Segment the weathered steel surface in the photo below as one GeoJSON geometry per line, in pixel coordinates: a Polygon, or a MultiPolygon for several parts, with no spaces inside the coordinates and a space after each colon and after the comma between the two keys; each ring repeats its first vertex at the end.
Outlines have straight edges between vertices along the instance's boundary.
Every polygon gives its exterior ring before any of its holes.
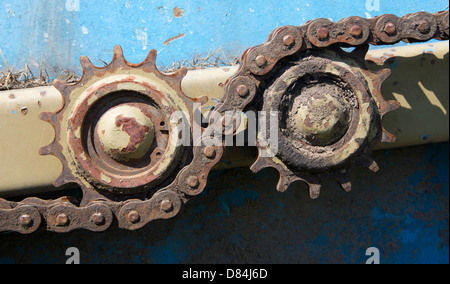
{"type": "Polygon", "coordinates": [[[42,220],[48,230],[56,232],[66,232],[81,228],[93,231],[106,230],[116,218],[120,228],[136,229],[155,219],[167,219],[177,214],[184,203],[192,196],[200,194],[205,186],[209,171],[221,158],[223,149],[215,146],[205,147],[179,144],[181,123],[193,124],[194,102],[202,103],[202,99],[188,98],[181,89],[181,82],[187,71],[184,67],[172,75],[163,75],[155,67],[156,51],[152,50],[145,61],[139,64],[128,63],[124,58],[121,47],[116,45],[113,61],[104,68],[94,67],[87,57],[82,57],[83,78],[72,86],[57,79],[53,84],[63,95],[63,105],[55,112],[41,112],[39,118],[50,123],[55,129],[55,141],[40,149],[41,155],[54,155],[62,162],[63,170],[53,183],[57,187],[76,182],[82,189],[82,200],[67,198],[49,201],[36,198],[26,199],[20,203],[2,201],[0,210],[1,230],[31,233],[40,227],[42,220]],[[183,113],[184,117],[173,120],[172,116],[177,111],[183,113]],[[148,143],[141,150],[141,144],[149,136],[148,143]]]}
{"type": "MultiPolygon", "coordinates": [[[[269,152],[268,144],[269,138],[266,133],[258,139],[259,158],[252,166],[252,171],[257,172],[267,167],[276,168],[281,176],[277,187],[278,191],[285,191],[293,181],[300,180],[308,182],[311,198],[317,198],[322,184],[327,177],[335,177],[346,191],[352,189],[348,170],[362,165],[376,172],[380,168],[369,156],[378,142],[396,142],[396,137],[381,126],[382,119],[388,113],[401,107],[398,101],[386,101],[381,93],[381,84],[391,74],[389,69],[373,72],[367,71],[364,60],[369,45],[390,45],[402,41],[408,42],[427,41],[432,39],[447,40],[449,36],[447,26],[448,10],[434,14],[420,12],[406,15],[400,18],[394,15],[384,15],[370,19],[355,17],[348,17],[335,23],[327,19],[317,19],[306,23],[299,27],[285,26],[275,29],[264,44],[247,49],[242,57],[242,64],[237,73],[226,83],[223,104],[216,107],[219,112],[242,110],[255,100],[257,110],[267,111],[267,129],[270,129],[269,118],[273,112],[278,112],[280,128],[277,135],[279,142],[278,151],[269,157],[264,156],[263,152],[269,152]],[[314,135],[314,133],[299,133],[286,128],[290,116],[289,107],[293,102],[288,102],[292,97],[306,95],[299,85],[309,86],[320,84],[326,77],[335,81],[330,85],[346,85],[340,93],[341,98],[348,96],[356,102],[352,105],[351,116],[348,127],[338,127],[337,133],[348,133],[325,142],[325,147],[313,147],[301,135],[314,135]],[[334,62],[323,62],[322,57],[329,58],[326,54],[317,55],[314,50],[319,50],[325,47],[336,53],[331,60],[341,63],[331,66],[334,62]],[[337,46],[346,47],[357,47],[351,54],[341,52],[337,46]],[[308,64],[311,56],[318,58],[308,64]],[[287,69],[291,65],[293,70],[287,69]]],[[[309,118],[301,123],[311,125],[309,118]]],[[[293,128],[300,131],[298,122],[293,128]]],[[[211,127],[218,125],[217,120],[211,127]]]]}
{"type": "MultiPolygon", "coordinates": [[[[375,149],[382,149],[448,141],[449,135],[449,100],[448,91],[449,87],[448,76],[448,42],[434,43],[374,50],[369,51],[366,57],[366,64],[370,70],[376,71],[381,68],[388,68],[393,72],[381,88],[385,97],[397,100],[402,107],[386,116],[383,120],[384,127],[398,138],[395,143],[380,143],[375,149]]],[[[56,111],[62,104],[61,94],[53,87],[46,87],[2,92],[0,96],[0,104],[6,108],[0,114],[0,127],[7,134],[0,136],[1,145],[7,145],[2,153],[4,162],[0,164],[3,175],[0,185],[1,196],[29,194],[38,191],[51,191],[56,189],[51,185],[61,172],[61,165],[57,158],[50,156],[42,156],[37,152],[41,146],[49,143],[54,136],[53,127],[37,118],[40,111],[56,111]],[[21,113],[22,108],[27,110],[26,114],[21,113]]],[[[197,97],[208,96],[209,101],[202,106],[202,112],[210,110],[223,97],[223,83],[236,72],[238,67],[231,67],[188,71],[182,82],[182,88],[188,97],[197,97]]],[[[224,157],[215,168],[250,166],[256,158],[255,149],[247,147],[228,147],[224,157]]]]}
{"type": "Polygon", "coordinates": [[[80,251],[81,264],[102,263],[211,264],[342,263],[364,264],[369,257],[365,255],[367,247],[377,247],[380,252],[380,264],[448,263],[449,249],[449,200],[448,157],[449,143],[443,143],[376,151],[373,158],[382,160],[380,171],[375,174],[365,169],[355,171],[352,179],[355,189],[350,195],[345,194],[334,181],[329,183],[319,199],[310,200],[304,183],[293,183],[292,189],[282,194],[271,189],[277,184],[276,170],[267,169],[255,175],[247,168],[240,168],[216,171],[211,174],[205,193],[192,200],[182,214],[173,219],[152,223],[137,231],[126,231],[114,228],[104,234],[78,230],[63,235],[42,231],[30,235],[0,234],[0,263],[65,263],[69,257],[64,254],[69,247],[77,247],[80,251]]]}
{"type": "MultiPolygon", "coordinates": [[[[83,190],[82,201],[72,201],[66,198],[56,201],[44,201],[32,199],[21,202],[3,202],[0,211],[3,225],[0,229],[29,233],[38,229],[42,216],[49,231],[65,232],[81,228],[96,231],[106,230],[116,216],[119,227],[135,230],[156,219],[165,219],[175,216],[190,197],[200,194],[205,188],[209,171],[221,158],[223,151],[220,140],[208,147],[194,140],[193,155],[190,165],[180,147],[168,147],[163,155],[157,146],[154,151],[169,161],[152,164],[142,172],[138,169],[129,175],[129,168],[117,167],[112,160],[125,160],[110,151],[123,151],[113,147],[105,148],[98,136],[95,124],[98,120],[102,121],[104,97],[117,94],[120,99],[124,90],[131,90],[149,99],[162,109],[168,105],[172,113],[178,108],[188,114],[188,121],[193,125],[193,100],[186,98],[181,89],[181,81],[187,70],[181,70],[172,75],[162,75],[155,67],[156,51],[152,50],[142,64],[132,64],[125,61],[120,48],[116,46],[112,63],[103,69],[94,67],[86,57],[82,57],[83,75],[82,80],[73,86],[55,80],[55,86],[63,95],[64,106],[55,113],[47,112],[41,114],[41,118],[54,126],[56,133],[55,140],[48,146],[41,148],[41,154],[58,156],[63,165],[62,173],[53,183],[58,186],[76,182],[83,190]],[[34,218],[32,213],[14,211],[26,204],[33,206],[40,213],[39,218],[34,218]],[[159,91],[169,98],[169,103],[158,102],[163,95],[152,95],[159,91]],[[156,82],[157,89],[140,77],[156,82]],[[180,170],[176,177],[170,178],[175,169],[180,170]],[[103,150],[107,155],[96,155],[103,150]]],[[[287,144],[281,147],[277,157],[265,162],[260,159],[252,167],[256,172],[269,165],[279,169],[281,177],[277,188],[282,192],[294,181],[300,179],[309,182],[311,197],[317,198],[323,180],[318,171],[332,171],[325,176],[334,175],[345,190],[350,189],[348,168],[361,165],[366,166],[374,172],[379,168],[369,157],[378,141],[393,142],[395,137],[381,127],[381,120],[384,115],[400,106],[397,102],[386,101],[380,93],[381,84],[390,72],[383,71],[376,73],[366,71],[363,61],[369,44],[391,44],[399,42],[427,41],[433,38],[441,40],[448,40],[448,11],[434,14],[421,12],[407,15],[401,18],[391,15],[385,15],[368,20],[356,17],[347,18],[335,23],[325,19],[311,21],[300,27],[286,26],[274,30],[265,44],[248,49],[242,57],[243,63],[235,75],[226,82],[224,99],[214,109],[223,116],[219,119],[212,120],[202,134],[202,138],[210,138],[216,133],[235,133],[243,120],[238,117],[229,117],[226,111],[241,112],[257,98],[282,64],[286,63],[289,56],[304,57],[305,53],[314,54],[315,49],[327,47],[334,51],[337,45],[358,47],[350,56],[340,52],[326,64],[311,64],[325,69],[307,71],[314,77],[321,73],[327,73],[337,78],[334,83],[343,82],[343,88],[353,93],[349,98],[340,97],[334,99],[347,101],[352,107],[347,133],[340,137],[333,135],[333,139],[342,138],[342,146],[349,147],[336,157],[324,159],[318,162],[313,158],[288,160],[298,153],[298,149],[286,151],[287,144]],[[335,59],[349,65],[335,64],[335,59]],[[290,164],[294,171],[284,164],[290,164]],[[296,162],[307,163],[299,166],[296,162]],[[352,105],[353,99],[358,104],[352,105]]],[[[134,153],[148,131],[134,124],[123,130],[133,136],[125,147],[127,153],[134,153]]],[[[274,91],[288,92],[292,82],[281,81],[281,86],[275,87],[274,91]]],[[[125,123],[124,117],[119,115],[116,119],[116,127],[125,123]]],[[[281,111],[283,106],[276,103],[267,109],[281,111]]],[[[278,95],[269,94],[264,100],[281,99],[278,95]]],[[[138,105],[125,102],[125,106],[132,106],[146,112],[138,105]]],[[[135,167],[144,161],[138,159],[131,162],[135,167]]],[[[169,134],[177,138],[177,133],[168,128],[169,134]]],[[[303,120],[302,124],[311,125],[310,121],[303,120]]],[[[149,110],[148,118],[154,118],[149,110]]],[[[331,59],[321,53],[320,57],[331,59]]]]}

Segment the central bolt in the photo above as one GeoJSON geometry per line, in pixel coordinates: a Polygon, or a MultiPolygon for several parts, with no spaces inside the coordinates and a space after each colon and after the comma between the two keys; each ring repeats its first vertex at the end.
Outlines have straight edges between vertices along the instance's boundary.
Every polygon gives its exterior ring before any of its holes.
{"type": "Polygon", "coordinates": [[[322,83],[317,85],[306,88],[302,90],[301,94],[294,99],[292,111],[289,116],[289,124],[294,134],[301,140],[315,146],[323,146],[332,144],[344,135],[348,128],[350,115],[348,108],[345,103],[343,98],[340,99],[343,91],[340,87],[327,83],[322,83]]]}
{"type": "Polygon", "coordinates": [[[122,161],[127,161],[131,159],[138,159],[144,157],[150,149],[155,137],[154,125],[151,119],[143,113],[141,109],[136,106],[122,104],[109,110],[102,115],[97,125],[97,133],[104,151],[115,160],[122,161]]]}

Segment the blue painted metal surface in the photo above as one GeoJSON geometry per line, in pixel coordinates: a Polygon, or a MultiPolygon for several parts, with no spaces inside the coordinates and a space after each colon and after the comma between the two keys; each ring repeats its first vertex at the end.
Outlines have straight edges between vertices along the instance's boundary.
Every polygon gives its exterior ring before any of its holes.
{"type": "MultiPolygon", "coordinates": [[[[304,185],[298,182],[282,195],[274,190],[278,175],[270,169],[254,175],[247,170],[239,169],[212,173],[206,192],[188,204],[181,215],[166,221],[157,221],[139,231],[131,232],[115,229],[99,234],[83,231],[61,235],[45,232],[36,233],[30,236],[0,234],[0,263],[65,263],[65,249],[74,246],[80,249],[82,263],[112,263],[300,263],[321,262],[364,263],[368,257],[364,251],[372,245],[380,249],[382,263],[449,263],[448,221],[449,181],[448,143],[377,152],[375,158],[380,164],[381,172],[375,175],[363,169],[354,174],[354,192],[345,193],[334,184],[328,184],[318,200],[310,200],[304,185]]],[[[401,15],[422,10],[432,12],[448,9],[448,2],[443,0],[397,1],[380,0],[378,9],[375,1],[330,0],[320,1],[243,1],[239,0],[219,1],[150,1],[146,0],[110,1],[67,0],[62,1],[42,0],[4,0],[0,5],[0,47],[10,66],[20,69],[26,64],[38,69],[42,61],[56,73],[63,69],[79,70],[78,58],[83,55],[109,62],[114,44],[122,44],[127,60],[136,63],[142,61],[151,47],[159,50],[158,65],[170,65],[173,61],[189,59],[194,55],[220,47],[238,57],[247,47],[264,42],[275,27],[285,25],[299,25],[309,20],[321,17],[337,20],[352,15],[367,17],[388,13],[401,15]],[[180,34],[185,35],[164,45],[167,40],[180,34]]],[[[0,61],[0,70],[6,66],[0,61]]]]}
{"type": "Polygon", "coordinates": [[[64,253],[68,247],[77,247],[80,251],[82,263],[317,263],[366,263],[366,248],[373,247],[380,249],[380,263],[448,263],[449,257],[448,205],[449,201],[449,143],[438,144],[375,152],[374,158],[380,162],[381,170],[377,175],[363,168],[353,174],[353,191],[347,194],[333,182],[328,183],[317,200],[311,200],[303,183],[295,183],[283,194],[274,189],[277,179],[276,170],[267,169],[254,176],[247,168],[213,172],[205,192],[194,199],[183,209],[183,213],[172,219],[153,222],[139,231],[128,231],[112,229],[104,233],[77,231],[62,235],[48,232],[40,232],[27,236],[16,234],[0,234],[0,263],[64,263],[67,258],[64,253]]]}
{"type": "Polygon", "coordinates": [[[133,63],[141,62],[152,47],[158,51],[158,65],[169,65],[174,61],[191,59],[194,53],[201,53],[220,48],[239,57],[247,47],[263,43],[274,28],[284,25],[300,25],[309,20],[322,17],[331,19],[335,21],[351,15],[366,17],[373,17],[381,14],[390,13],[400,15],[418,11],[436,12],[448,8],[448,1],[440,0],[402,1],[378,0],[331,0],[315,1],[307,0],[285,1],[263,0],[253,1],[231,0],[192,0],[188,1],[172,0],[100,0],[96,1],[82,0],[4,0],[0,5],[0,28],[1,48],[9,64],[21,70],[27,63],[30,67],[38,69],[42,61],[52,71],[59,71],[65,69],[80,71],[78,58],[83,55],[107,62],[111,60],[113,47],[118,44],[122,45],[126,58],[133,63]],[[179,35],[183,36],[166,44],[167,40],[179,35]]]}

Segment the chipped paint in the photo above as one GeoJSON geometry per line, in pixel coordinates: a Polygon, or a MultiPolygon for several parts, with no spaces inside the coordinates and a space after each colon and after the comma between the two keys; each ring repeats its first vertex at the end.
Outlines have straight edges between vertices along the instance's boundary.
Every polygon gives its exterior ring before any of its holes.
{"type": "Polygon", "coordinates": [[[179,34],[168,39],[169,40],[164,41],[163,45],[170,45],[171,42],[177,39],[181,38],[185,36],[185,33],[181,33],[183,34],[179,34]]]}
{"type": "Polygon", "coordinates": [[[101,177],[102,181],[106,182],[107,183],[111,183],[112,179],[111,181],[111,178],[103,173],[101,173],[101,177]]]}
{"type": "Polygon", "coordinates": [[[184,14],[184,10],[180,8],[176,7],[173,10],[174,17],[178,18],[183,17],[184,14]]]}

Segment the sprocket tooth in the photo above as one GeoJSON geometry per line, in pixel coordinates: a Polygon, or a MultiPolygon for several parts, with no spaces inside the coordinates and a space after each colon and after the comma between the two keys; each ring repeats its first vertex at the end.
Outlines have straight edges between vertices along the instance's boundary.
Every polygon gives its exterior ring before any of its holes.
{"type": "Polygon", "coordinates": [[[113,49],[113,56],[112,63],[118,61],[122,62],[120,63],[125,63],[126,61],[124,57],[123,50],[121,46],[119,45],[115,45],[113,49]]]}
{"type": "Polygon", "coordinates": [[[39,150],[39,154],[42,155],[50,155],[55,153],[54,144],[55,143],[52,143],[46,146],[41,147],[39,150]]]}
{"type": "Polygon", "coordinates": [[[336,178],[337,181],[341,188],[346,192],[350,192],[352,188],[352,184],[348,175],[343,175],[345,176],[340,176],[336,178]]]}
{"type": "Polygon", "coordinates": [[[365,57],[368,52],[370,48],[371,47],[367,44],[363,44],[365,45],[356,46],[354,50],[350,53],[353,57],[360,58],[365,58],[365,57]]]}
{"type": "Polygon", "coordinates": [[[374,73],[377,75],[378,78],[379,79],[374,81],[378,84],[378,87],[379,89],[382,84],[392,73],[391,69],[385,68],[386,69],[382,69],[374,73]]]}
{"type": "Polygon", "coordinates": [[[80,63],[82,67],[83,71],[83,75],[84,74],[93,70],[97,68],[93,65],[93,64],[88,57],[83,55],[83,56],[80,57],[80,63]]]}
{"type": "Polygon", "coordinates": [[[40,120],[51,123],[52,122],[54,117],[54,113],[50,112],[40,112],[38,116],[40,120]]]}
{"type": "Polygon", "coordinates": [[[253,173],[257,173],[263,169],[269,167],[265,161],[264,163],[264,158],[260,157],[258,157],[258,159],[251,165],[250,169],[253,173]]]}
{"type": "Polygon", "coordinates": [[[352,58],[363,68],[366,69],[366,63],[365,58],[369,50],[370,46],[367,44],[359,46],[358,46],[348,55],[352,58]]]}
{"type": "Polygon", "coordinates": [[[321,184],[309,183],[308,181],[309,189],[309,194],[312,200],[313,199],[317,199],[319,197],[321,189],[321,184]]]}
{"type": "Polygon", "coordinates": [[[188,70],[187,68],[183,66],[184,67],[182,67],[175,72],[172,76],[179,81],[180,85],[183,79],[187,74],[188,70]]]}
{"type": "Polygon", "coordinates": [[[285,192],[294,181],[301,180],[301,179],[294,176],[288,176],[280,172],[280,177],[276,187],[277,191],[281,192],[285,192]]]}
{"type": "Polygon", "coordinates": [[[383,128],[382,129],[382,137],[381,142],[386,143],[395,143],[397,141],[397,137],[393,134],[389,132],[383,128]]]}
{"type": "Polygon", "coordinates": [[[151,49],[148,54],[145,60],[144,60],[142,64],[148,64],[152,66],[152,67],[156,67],[156,65],[157,51],[155,49],[151,49]]]}
{"type": "Polygon", "coordinates": [[[169,77],[175,86],[184,96],[186,98],[190,100],[192,99],[186,95],[183,91],[181,85],[182,85],[182,81],[187,74],[188,70],[186,67],[182,67],[174,73],[169,75],[164,75],[169,77]]]}
{"type": "Polygon", "coordinates": [[[66,182],[61,174],[58,178],[57,177],[53,183],[54,186],[56,187],[60,187],[66,184],[66,182]]]}
{"type": "Polygon", "coordinates": [[[372,160],[369,160],[367,163],[367,168],[373,172],[375,173],[379,171],[379,166],[376,161],[372,160]]]}
{"type": "Polygon", "coordinates": [[[66,90],[68,86],[68,84],[62,80],[58,79],[55,79],[52,84],[60,93],[64,95],[66,94],[66,90]]]}
{"type": "Polygon", "coordinates": [[[388,113],[396,110],[400,108],[401,108],[401,103],[395,100],[384,101],[384,107],[381,111],[381,116],[383,117],[388,113]]]}

